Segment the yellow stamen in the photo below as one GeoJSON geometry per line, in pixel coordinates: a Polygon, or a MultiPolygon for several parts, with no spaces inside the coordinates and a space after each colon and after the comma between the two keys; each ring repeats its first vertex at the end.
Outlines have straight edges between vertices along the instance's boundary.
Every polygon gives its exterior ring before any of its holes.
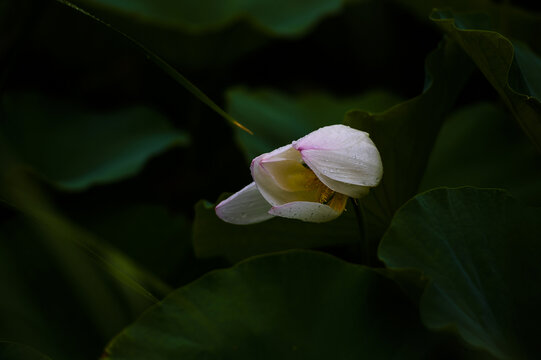
{"type": "Polygon", "coordinates": [[[322,204],[329,206],[338,212],[342,212],[345,208],[348,196],[334,191],[321,182],[314,173],[310,170],[310,175],[307,180],[305,185],[307,190],[315,192],[317,199],[316,201],[322,204]]]}

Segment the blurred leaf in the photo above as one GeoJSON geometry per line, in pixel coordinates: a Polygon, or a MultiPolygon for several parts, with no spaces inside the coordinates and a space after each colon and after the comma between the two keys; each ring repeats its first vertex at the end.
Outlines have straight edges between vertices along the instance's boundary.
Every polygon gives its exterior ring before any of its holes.
{"type": "Polygon", "coordinates": [[[18,52],[22,40],[26,40],[25,37],[32,28],[32,23],[36,21],[37,15],[41,11],[42,5],[34,3],[30,0],[5,0],[0,3],[0,29],[2,36],[0,39],[0,87],[5,87],[4,83],[15,60],[15,56],[18,52]]]}
{"type": "Polygon", "coordinates": [[[426,332],[420,326],[416,313],[393,282],[366,268],[347,263],[323,253],[296,251],[254,258],[241,263],[230,269],[214,271],[193,283],[177,290],[116,337],[106,350],[106,359],[245,359],[329,359],[338,357],[342,359],[368,358],[375,359],[420,359],[429,351],[426,332]]]}
{"type": "Polygon", "coordinates": [[[449,11],[436,10],[431,16],[432,20],[464,49],[487,79],[500,95],[507,106],[540,152],[541,149],[541,84],[538,80],[541,72],[541,59],[526,46],[517,42],[513,43],[499,33],[490,30],[487,19],[477,15],[459,15],[449,11]]]}
{"type": "Polygon", "coordinates": [[[508,112],[500,106],[489,103],[479,103],[461,109],[451,115],[444,124],[434,146],[421,186],[421,191],[441,186],[457,186],[468,185],[491,188],[504,188],[522,200],[527,202],[541,204],[541,159],[531,144],[511,120],[508,112]]]}
{"type": "Polygon", "coordinates": [[[192,255],[191,238],[191,223],[181,215],[168,213],[164,207],[136,203],[123,206],[112,206],[104,204],[97,209],[92,209],[88,211],[80,211],[76,214],[69,214],[82,226],[88,229],[95,235],[122,250],[125,254],[160,278],[165,279],[171,277],[177,272],[183,271],[192,255]]]}
{"type": "Polygon", "coordinates": [[[541,52],[541,44],[539,41],[541,34],[541,13],[532,11],[529,9],[523,9],[516,6],[512,6],[511,2],[503,2],[500,4],[496,3],[491,6],[490,10],[491,18],[495,24],[495,29],[503,35],[510,39],[519,40],[529,45],[537,53],[541,52]]]}
{"type": "MultiPolygon", "coordinates": [[[[139,266],[121,252],[108,244],[103,242],[92,234],[71,223],[58,213],[50,203],[39,187],[21,169],[19,164],[15,161],[10,149],[4,141],[0,141],[0,197],[15,210],[23,214],[31,221],[31,225],[40,233],[39,237],[55,257],[57,262],[64,267],[72,282],[74,287],[80,291],[91,311],[99,311],[92,301],[97,285],[93,284],[90,276],[88,282],[80,282],[79,278],[84,278],[86,274],[95,272],[85,256],[89,256],[102,266],[123,285],[150,301],[158,301],[152,292],[163,295],[169,292],[170,288],[155,276],[139,266]]],[[[96,317],[97,321],[102,318],[96,317]]]]}
{"type": "Polygon", "coordinates": [[[214,205],[202,200],[197,203],[195,209],[195,217],[193,229],[193,242],[196,256],[204,258],[220,256],[225,258],[232,263],[250,256],[277,251],[298,248],[313,248],[354,244],[359,241],[359,233],[353,211],[347,211],[340,217],[332,222],[317,224],[276,217],[267,221],[257,224],[239,226],[227,223],[218,218],[215,213],[214,205]]]}
{"type": "MultiPolygon", "coordinates": [[[[107,19],[118,28],[123,29],[125,33],[130,34],[142,44],[149,44],[154,52],[171,64],[185,73],[192,69],[201,69],[205,71],[211,71],[217,69],[221,69],[226,66],[235,66],[235,61],[242,61],[243,56],[249,56],[271,42],[270,38],[263,33],[256,31],[248,24],[244,22],[236,23],[218,31],[190,33],[181,32],[176,29],[164,28],[153,24],[130,21],[132,19],[119,15],[115,17],[107,15],[107,19]]],[[[198,84],[203,88],[207,89],[207,84],[198,84]]],[[[211,75],[210,86],[215,81],[211,75]]],[[[97,48],[101,44],[96,44],[97,48]]]]}
{"type": "MultiPolygon", "coordinates": [[[[80,287],[81,293],[93,293],[98,286],[89,282],[79,282],[79,278],[94,271],[90,262],[86,260],[85,256],[92,258],[98,265],[103,266],[110,275],[135,292],[152,302],[157,301],[156,297],[153,293],[161,295],[167,294],[171,290],[169,286],[160,279],[140,266],[124,254],[95,236],[67,220],[53,209],[42,197],[38,190],[25,184],[16,186],[9,183],[7,187],[13,194],[10,200],[14,201],[18,210],[32,220],[32,225],[42,234],[41,238],[61,265],[65,267],[66,272],[70,275],[75,287],[80,287]]],[[[93,311],[99,312],[99,308],[95,308],[91,300],[88,304],[93,311]]],[[[18,178],[19,181],[24,182],[24,178],[18,178]]],[[[86,295],[90,300],[91,296],[86,295]]]]}
{"type": "Polygon", "coordinates": [[[346,115],[345,124],[369,133],[381,154],[384,170],[382,182],[366,197],[361,200],[361,205],[367,226],[368,236],[372,242],[376,242],[383,233],[396,210],[416,193],[421,180],[434,142],[446,113],[453,105],[456,98],[470,74],[471,64],[460,48],[452,42],[445,41],[426,58],[426,78],[425,89],[421,95],[397,105],[381,113],[373,114],[358,110],[351,111],[346,115]]]}
{"type": "Polygon", "coordinates": [[[25,216],[24,220],[15,212],[13,222],[2,223],[0,227],[0,282],[5,290],[0,298],[0,337],[27,344],[43,350],[58,360],[79,358],[88,359],[97,359],[102,344],[150,305],[158,301],[152,292],[159,296],[169,292],[167,285],[137,265],[125,255],[60,216],[37,186],[15,160],[6,141],[0,141],[0,199],[25,216]]]}
{"type": "Polygon", "coordinates": [[[5,120],[1,127],[7,140],[26,164],[60,188],[71,190],[82,190],[92,185],[123,179],[137,173],[149,158],[175,145],[186,145],[189,137],[184,133],[171,127],[165,117],[146,107],[133,107],[106,113],[89,113],[70,104],[37,95],[21,94],[10,94],[3,97],[3,108],[5,115],[5,120]]]}
{"type": "Polygon", "coordinates": [[[430,1],[422,0],[391,0],[395,3],[399,4],[410,11],[421,20],[428,22],[430,21],[430,14],[436,9],[452,9],[452,11],[461,13],[460,17],[467,17],[473,15],[477,16],[481,13],[489,14],[491,30],[495,30],[504,36],[510,39],[516,39],[526,43],[538,52],[541,52],[541,44],[538,40],[541,35],[541,13],[526,8],[531,6],[526,2],[479,0],[434,0],[430,1]]]}
{"type": "MultiPolygon", "coordinates": [[[[204,69],[210,71],[229,65],[269,43],[271,38],[263,33],[256,31],[246,22],[235,23],[225,28],[209,32],[188,33],[172,28],[165,28],[153,23],[141,22],[127,14],[108,11],[104,9],[93,9],[93,15],[84,19],[66,10],[64,5],[48,8],[48,14],[37,23],[32,45],[45,51],[59,63],[64,64],[69,68],[75,62],[86,65],[85,71],[96,72],[101,75],[118,61],[122,61],[123,66],[128,61],[142,63],[142,68],[136,69],[124,68],[120,70],[132,72],[137,71],[153,72],[152,66],[149,66],[142,52],[138,58],[137,50],[126,40],[126,36],[144,47],[143,52],[150,51],[166,61],[184,74],[198,79],[199,85],[206,89],[208,84],[199,83],[201,79],[197,74],[189,73],[194,69],[204,69]],[[112,28],[123,36],[115,36],[111,33],[112,28]],[[77,44],[76,48],[66,46],[66,42],[77,44]],[[105,23],[102,19],[107,19],[105,28],[98,23],[105,23]]],[[[194,100],[179,91],[175,90],[185,99],[194,100]]],[[[138,78],[131,81],[140,81],[144,78],[138,78]]],[[[114,84],[120,86],[124,84],[114,84]]]]}
{"type": "Polygon", "coordinates": [[[294,36],[303,33],[313,26],[322,18],[340,10],[342,6],[343,0],[316,0],[312,1],[264,0],[187,0],[180,1],[168,0],[130,0],[126,1],[110,0],[81,0],[75,2],[87,4],[94,7],[101,7],[124,13],[142,21],[156,23],[162,26],[177,28],[190,32],[197,32],[213,30],[224,27],[238,20],[247,20],[263,30],[281,36],[294,36]]]}
{"type": "Polygon", "coordinates": [[[5,360],[51,360],[50,358],[25,345],[9,342],[0,342],[0,359],[5,360]]]}
{"type": "Polygon", "coordinates": [[[455,329],[470,344],[488,350],[499,359],[534,359],[539,355],[538,332],[541,315],[539,304],[541,300],[541,270],[538,263],[541,253],[541,209],[525,207],[502,191],[470,188],[439,189],[419,195],[405,205],[396,215],[380,246],[379,256],[391,269],[418,269],[431,280],[422,297],[420,308],[424,324],[433,329],[455,329]]]}
{"type": "Polygon", "coordinates": [[[241,88],[234,88],[227,91],[228,110],[232,115],[254,132],[252,136],[236,129],[236,136],[241,145],[246,157],[249,161],[259,155],[273,150],[305,135],[321,127],[341,122],[346,111],[359,108],[371,112],[382,111],[400,101],[398,97],[389,93],[381,91],[375,91],[354,97],[339,99],[328,94],[320,93],[307,94],[299,96],[291,96],[274,90],[266,89],[257,90],[241,88]]]}
{"type": "Polygon", "coordinates": [[[492,4],[491,0],[433,0],[429,1],[423,0],[391,0],[394,2],[408,9],[418,17],[423,20],[427,20],[434,8],[451,8],[456,11],[479,11],[487,9],[492,4]]]}
{"type": "Polygon", "coordinates": [[[159,56],[136,39],[85,10],[77,6],[68,0],[55,0],[65,5],[86,16],[96,21],[121,35],[145,53],[148,59],[152,61],[169,76],[191,93],[202,102],[222,117],[227,120],[233,125],[238,127],[249,133],[251,133],[249,129],[246,128],[235,120],[213,101],[202,91],[172,66],[159,56]]]}
{"type": "Polygon", "coordinates": [[[2,289],[0,300],[0,338],[26,344],[43,351],[58,360],[85,359],[95,359],[100,355],[99,348],[112,336],[137,317],[151,302],[113,280],[107,272],[72,243],[64,242],[59,246],[31,222],[18,216],[10,220],[0,223],[0,282],[2,289]]]}

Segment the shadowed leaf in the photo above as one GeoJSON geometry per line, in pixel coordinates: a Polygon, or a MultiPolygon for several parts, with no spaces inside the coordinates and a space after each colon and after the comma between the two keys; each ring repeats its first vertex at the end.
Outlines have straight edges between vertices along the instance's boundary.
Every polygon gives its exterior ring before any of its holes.
{"type": "Polygon", "coordinates": [[[255,255],[283,250],[299,248],[313,248],[354,244],[359,241],[359,233],[353,211],[347,211],[340,217],[332,222],[317,224],[282,218],[274,218],[258,224],[246,225],[235,225],[224,222],[216,216],[213,205],[201,200],[195,207],[196,213],[193,230],[193,242],[196,256],[203,258],[221,256],[233,262],[255,255]]]}
{"type": "Polygon", "coordinates": [[[533,146],[520,130],[507,111],[500,105],[488,103],[479,103],[461,109],[452,114],[445,122],[437,139],[421,185],[421,191],[442,186],[462,186],[466,185],[490,188],[504,188],[520,199],[532,204],[541,204],[541,159],[533,146]]]}
{"type": "Polygon", "coordinates": [[[0,342],[0,358],[3,360],[51,360],[50,358],[29,347],[25,345],[16,343],[8,342],[0,342]]]}
{"type": "Polygon", "coordinates": [[[459,48],[452,42],[445,41],[426,58],[426,80],[424,92],[417,97],[401,103],[383,112],[374,114],[359,110],[351,111],[347,114],[344,123],[355,128],[368,132],[381,154],[384,171],[382,182],[375,188],[361,202],[370,241],[376,242],[383,233],[396,210],[416,193],[423,175],[432,147],[447,111],[449,111],[468,77],[472,68],[471,63],[459,48]]]}
{"type": "Polygon", "coordinates": [[[1,127],[6,139],[25,163],[49,181],[61,188],[69,190],[82,190],[96,184],[120,180],[133,175],[140,171],[148,159],[175,145],[185,145],[189,142],[187,134],[173,128],[165,117],[149,108],[137,106],[106,113],[90,113],[83,109],[61,101],[36,95],[22,94],[10,94],[3,97],[5,120],[1,127]]]}
{"type": "Polygon", "coordinates": [[[430,281],[421,299],[420,310],[424,323],[431,329],[455,329],[468,343],[488,351],[500,359],[534,359],[539,355],[538,338],[538,326],[541,320],[541,313],[538,305],[541,301],[541,271],[538,263],[541,252],[541,209],[525,207],[502,191],[470,188],[438,189],[419,195],[407,203],[396,215],[379,248],[379,256],[390,269],[415,269],[421,271],[430,281]]]}
{"type": "Polygon", "coordinates": [[[461,15],[448,11],[437,10],[432,13],[431,18],[435,23],[463,48],[498,93],[511,112],[540,152],[541,150],[541,90],[541,84],[538,80],[541,72],[541,59],[523,43],[513,42],[499,33],[492,31],[488,17],[476,14],[461,15]]]}
{"type": "Polygon", "coordinates": [[[343,0],[290,1],[286,0],[187,0],[180,1],[168,0],[131,0],[127,1],[109,0],[85,0],[74,2],[87,4],[96,7],[101,7],[124,13],[137,19],[155,23],[161,26],[177,28],[190,32],[202,32],[224,27],[241,19],[249,21],[259,28],[276,35],[289,36],[301,34],[313,26],[322,18],[340,10],[342,6],[343,0]]]}
{"type": "Polygon", "coordinates": [[[115,338],[107,348],[105,359],[222,359],[326,359],[338,356],[342,359],[372,358],[377,359],[420,359],[430,351],[429,335],[419,325],[415,309],[411,307],[394,283],[366,268],[350,264],[321,253],[298,251],[253,258],[230,269],[216,271],[174,292],[115,338]]]}

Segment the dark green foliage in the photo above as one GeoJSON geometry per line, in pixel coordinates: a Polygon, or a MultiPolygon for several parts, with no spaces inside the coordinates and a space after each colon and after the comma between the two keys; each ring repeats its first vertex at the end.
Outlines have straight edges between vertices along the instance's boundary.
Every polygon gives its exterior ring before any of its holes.
{"type": "Polygon", "coordinates": [[[541,59],[525,45],[518,42],[514,44],[504,36],[497,32],[493,31],[487,18],[480,16],[458,16],[450,11],[435,11],[430,18],[437,24],[453,39],[457,42],[472,59],[483,74],[499,94],[506,105],[538,149],[541,152],[541,105],[539,75],[541,71],[541,59]]]}
{"type": "Polygon", "coordinates": [[[369,233],[370,241],[377,241],[397,209],[416,193],[427,163],[429,154],[447,111],[451,108],[470,73],[470,63],[453,42],[446,41],[440,44],[439,48],[429,55],[426,62],[426,78],[425,89],[421,95],[397,105],[383,112],[374,114],[359,110],[350,111],[346,115],[344,123],[358,129],[368,132],[379,150],[384,164],[384,176],[380,185],[361,201],[369,233]]]}
{"type": "Polygon", "coordinates": [[[458,110],[449,117],[442,128],[435,145],[421,185],[421,191],[441,186],[450,186],[454,187],[468,185],[489,188],[501,188],[509,190],[513,195],[526,202],[536,204],[541,204],[541,167],[540,160],[533,146],[514,124],[511,116],[502,106],[491,103],[478,103],[458,110]]]}
{"type": "Polygon", "coordinates": [[[26,164],[49,181],[60,187],[70,190],[83,190],[91,185],[123,179],[138,173],[149,158],[175,145],[186,145],[189,137],[184,133],[174,129],[169,125],[166,118],[149,108],[138,106],[106,113],[90,114],[67,103],[33,94],[5,94],[3,105],[5,116],[1,129],[5,138],[26,164]]]}
{"type": "Polygon", "coordinates": [[[27,346],[20,344],[8,342],[0,342],[0,358],[7,360],[51,360],[50,358],[32,349],[27,346]]]}
{"type": "Polygon", "coordinates": [[[371,112],[377,112],[382,111],[399,102],[399,98],[395,95],[381,91],[376,91],[350,98],[338,99],[327,94],[319,93],[307,94],[300,97],[296,97],[271,90],[260,90],[238,88],[227,91],[228,109],[233,116],[253,131],[254,135],[248,134],[240,129],[236,129],[236,135],[241,147],[248,161],[261,154],[270,151],[300,138],[312,131],[324,126],[330,125],[340,122],[346,112],[353,109],[361,109],[371,112]]]}
{"type": "Polygon", "coordinates": [[[104,7],[144,21],[152,22],[165,27],[175,27],[190,32],[202,32],[224,27],[236,21],[243,20],[251,22],[257,27],[277,35],[289,36],[304,32],[323,17],[340,10],[343,0],[325,0],[292,2],[285,0],[244,1],[230,0],[205,0],[201,1],[193,0],[178,1],[168,0],[157,0],[150,2],[146,0],[119,1],[109,0],[82,0],[73,2],[98,7],[104,7]]]}
{"type": "Polygon", "coordinates": [[[0,0],[0,340],[0,360],[182,359],[348,359],[528,360],[539,358],[541,219],[541,23],[541,7],[525,1],[453,0],[319,0],[315,1],[263,0],[0,0]],[[364,198],[349,202],[343,215],[330,223],[316,224],[279,218],[246,227],[225,223],[215,215],[215,204],[252,182],[249,164],[254,157],[291,142],[323,126],[342,123],[369,133],[383,158],[383,181],[364,198]]]}
{"type": "Polygon", "coordinates": [[[499,359],[534,359],[538,354],[537,328],[541,318],[538,305],[541,300],[541,270],[539,266],[541,227],[541,209],[525,207],[501,190],[481,190],[473,188],[439,189],[419,195],[409,202],[398,212],[383,239],[379,251],[379,256],[390,269],[417,269],[430,280],[421,299],[420,309],[423,322],[431,329],[454,329],[470,344],[487,350],[499,359]]]}
{"type": "Polygon", "coordinates": [[[25,219],[17,218],[4,222],[0,228],[0,279],[3,289],[0,299],[0,332],[3,338],[29,345],[57,359],[67,359],[79,357],[82,347],[90,352],[84,357],[95,358],[101,353],[99,347],[117,332],[121,330],[124,324],[135,319],[138,313],[153,303],[111,277],[111,272],[102,266],[91,256],[58,234],[54,238],[25,219]]]}
{"type": "Polygon", "coordinates": [[[215,214],[214,205],[202,201],[197,204],[193,230],[193,243],[196,256],[204,258],[219,256],[224,257],[231,262],[235,262],[250,256],[282,250],[300,248],[314,248],[357,244],[359,236],[352,208],[335,221],[321,224],[312,224],[299,221],[281,218],[275,218],[265,222],[241,227],[223,222],[215,214]]]}
{"type": "Polygon", "coordinates": [[[324,254],[304,251],[258,257],[241,263],[230,269],[216,271],[173,293],[162,302],[148,311],[141,319],[121,333],[106,350],[106,359],[170,359],[174,358],[193,359],[284,359],[315,358],[322,359],[338,356],[343,359],[369,358],[384,359],[419,359],[430,350],[429,334],[420,326],[416,312],[407,302],[394,283],[366,268],[346,263],[324,254]],[[336,328],[343,329],[337,334],[336,328]]]}

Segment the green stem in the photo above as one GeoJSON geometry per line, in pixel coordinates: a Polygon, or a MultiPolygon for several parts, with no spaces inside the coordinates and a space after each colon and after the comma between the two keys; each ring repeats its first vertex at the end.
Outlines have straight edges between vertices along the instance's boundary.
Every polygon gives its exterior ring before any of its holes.
{"type": "Polygon", "coordinates": [[[359,203],[358,203],[357,199],[350,198],[357,220],[359,231],[360,236],[361,258],[362,264],[367,266],[371,266],[371,253],[370,244],[368,240],[366,239],[364,225],[364,221],[360,207],[359,203]]]}
{"type": "Polygon", "coordinates": [[[58,2],[73,9],[86,16],[94,20],[119,34],[128,40],[144,52],[148,58],[152,61],[168,75],[180,84],[202,102],[221,116],[236,126],[252,135],[253,135],[253,132],[237,121],[214,102],[202,91],[174,68],[155,53],[134,38],[101,19],[74,4],[68,0],[55,0],[58,2]]]}

